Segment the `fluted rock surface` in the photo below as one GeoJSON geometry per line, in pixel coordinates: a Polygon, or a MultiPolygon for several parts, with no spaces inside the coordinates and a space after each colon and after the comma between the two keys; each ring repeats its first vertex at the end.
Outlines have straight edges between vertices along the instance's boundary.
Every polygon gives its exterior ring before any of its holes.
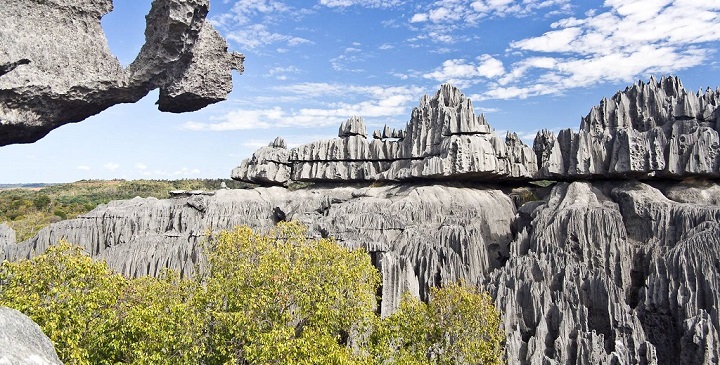
{"type": "Polygon", "coordinates": [[[232,87],[231,70],[243,71],[243,55],[227,52],[227,44],[206,20],[209,7],[209,0],[155,0],[147,17],[146,42],[134,62],[124,69],[110,51],[101,26],[101,18],[112,10],[112,0],[53,0],[45,1],[5,0],[0,7],[0,17],[3,21],[0,34],[0,146],[16,143],[27,143],[37,141],[53,129],[67,123],[78,122],[115,104],[136,102],[153,89],[160,88],[159,107],[160,111],[181,112],[197,110],[209,104],[224,100],[232,87]]]}
{"type": "Polygon", "coordinates": [[[289,161],[290,152],[287,148],[286,142],[278,136],[274,141],[267,146],[257,150],[250,159],[242,161],[241,165],[232,170],[231,177],[236,180],[265,185],[285,185],[290,179],[291,169],[291,165],[289,161]]]}
{"type": "MultiPolygon", "coordinates": [[[[432,97],[426,96],[421,99],[420,106],[414,109],[405,130],[395,130],[387,126],[381,131],[374,131],[372,140],[368,140],[363,118],[352,117],[340,126],[338,139],[318,141],[292,149],[289,157],[290,169],[289,180],[276,180],[268,183],[285,184],[290,180],[300,181],[390,181],[457,178],[484,180],[511,179],[528,179],[533,177],[537,170],[537,161],[532,149],[521,142],[515,134],[510,134],[503,140],[496,135],[483,116],[475,114],[471,101],[455,87],[446,84],[432,97]]],[[[256,164],[264,164],[255,157],[242,162],[233,172],[233,178],[243,181],[254,182],[266,180],[265,176],[255,176],[256,164]]],[[[261,166],[261,175],[265,172],[261,166]]]]}
{"type": "MultiPolygon", "coordinates": [[[[446,84],[432,97],[424,96],[403,131],[387,127],[373,132],[373,138],[368,141],[363,118],[353,117],[341,125],[338,139],[318,141],[292,149],[288,160],[290,171],[288,180],[269,182],[284,184],[290,181],[403,181],[423,179],[457,180],[466,179],[478,181],[559,179],[565,180],[623,178],[653,178],[720,177],[720,88],[696,93],[688,92],[677,77],[664,77],[657,82],[653,77],[647,84],[641,81],[608,99],[604,99],[583,118],[578,133],[566,128],[557,134],[543,129],[537,133],[532,149],[523,143],[515,133],[508,133],[504,140],[496,135],[483,116],[475,114],[471,102],[458,89],[446,84]]],[[[233,173],[238,180],[254,182],[265,180],[264,176],[255,177],[254,160],[245,160],[233,173]]]]}
{"type": "Polygon", "coordinates": [[[16,310],[9,308],[0,306],[0,364],[9,364],[14,365],[18,364],[51,365],[61,365],[62,363],[58,357],[51,341],[42,331],[40,327],[28,317],[16,310]]]}
{"type": "Polygon", "coordinates": [[[628,239],[623,219],[617,204],[597,188],[586,182],[556,185],[546,203],[529,205],[520,209],[517,227],[519,234],[511,246],[511,256],[506,265],[492,273],[487,280],[487,286],[504,316],[504,325],[508,338],[506,350],[511,364],[531,364],[554,363],[564,364],[653,363],[655,359],[655,346],[649,342],[637,315],[626,299],[632,288],[633,248],[628,239]]]}
{"type": "Polygon", "coordinates": [[[5,259],[5,252],[4,248],[8,245],[14,245],[16,241],[16,235],[14,230],[5,223],[0,223],[0,263],[5,259]]]}
{"type": "Polygon", "coordinates": [[[688,181],[680,183],[659,183],[657,187],[631,181],[618,184],[611,182],[598,183],[578,182],[558,184],[545,201],[528,203],[519,208],[515,222],[515,239],[510,246],[510,258],[504,266],[487,275],[483,282],[504,314],[508,359],[511,364],[557,363],[562,364],[636,364],[716,364],[720,358],[717,307],[720,301],[720,268],[717,264],[720,260],[720,213],[718,185],[705,181],[688,181]]]}
{"type": "Polygon", "coordinates": [[[37,237],[21,243],[6,246],[6,255],[11,259],[18,259],[41,253],[61,238],[80,245],[94,257],[106,259],[111,267],[128,276],[155,275],[164,267],[170,267],[184,274],[192,273],[196,265],[205,265],[201,242],[206,232],[246,225],[259,229],[269,228],[279,220],[297,219],[306,224],[314,236],[332,236],[347,247],[362,247],[370,253],[383,274],[383,314],[389,313],[398,305],[401,295],[407,291],[426,298],[428,287],[461,279],[474,284],[481,275],[499,267],[508,255],[508,245],[512,238],[511,221],[514,215],[514,203],[502,191],[440,186],[408,186],[390,185],[381,187],[355,187],[317,188],[292,191],[280,187],[260,188],[249,190],[220,190],[214,195],[192,195],[163,200],[151,198],[112,202],[76,219],[59,222],[41,230],[37,237]]]}
{"type": "Polygon", "coordinates": [[[550,131],[540,131],[536,137],[534,147],[538,160],[540,178],[615,177],[671,177],[698,176],[715,177],[720,176],[720,140],[718,133],[720,118],[720,88],[696,93],[688,92],[677,77],[664,77],[657,81],[652,77],[647,84],[641,81],[608,99],[604,99],[582,120],[579,132],[575,133],[568,129],[560,132],[557,137],[550,131]]]}
{"type": "Polygon", "coordinates": [[[112,202],[83,216],[53,224],[28,241],[5,245],[5,255],[13,260],[39,253],[62,238],[83,246],[94,257],[106,259],[113,268],[128,276],[153,275],[168,266],[188,275],[206,264],[201,244],[204,233],[246,224],[256,229],[267,229],[278,221],[296,219],[310,227],[310,235],[336,238],[341,245],[366,249],[383,276],[381,314],[392,313],[405,291],[426,299],[429,287],[457,280],[487,288],[503,314],[508,360],[512,364],[556,363],[561,364],[672,364],[676,363],[713,364],[719,360],[720,257],[720,186],[712,181],[690,180],[682,182],[585,182],[559,183],[547,194],[544,189],[506,191],[469,185],[392,184],[376,187],[361,185],[322,185],[293,191],[282,187],[266,187],[249,190],[219,190],[213,195],[181,195],[164,201],[152,198],[112,202]]]}

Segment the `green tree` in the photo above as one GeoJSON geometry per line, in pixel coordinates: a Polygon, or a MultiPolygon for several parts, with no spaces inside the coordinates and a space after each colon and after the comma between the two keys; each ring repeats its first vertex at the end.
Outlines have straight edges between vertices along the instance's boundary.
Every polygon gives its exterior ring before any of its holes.
{"type": "Polygon", "coordinates": [[[110,271],[104,262],[95,261],[83,254],[80,248],[62,241],[57,245],[49,248],[46,253],[29,260],[14,263],[4,262],[0,271],[0,305],[12,307],[24,313],[37,322],[55,344],[59,357],[67,364],[114,364],[119,357],[119,324],[115,315],[118,296],[126,284],[126,280],[121,276],[110,271]]]}
{"type": "Polygon", "coordinates": [[[159,278],[145,277],[129,280],[128,284],[119,299],[117,309],[120,325],[122,362],[136,364],[199,364],[205,348],[202,330],[205,322],[205,315],[197,305],[196,296],[200,291],[197,281],[180,278],[174,271],[166,270],[159,278]]]}
{"type": "Polygon", "coordinates": [[[430,300],[427,304],[407,294],[403,297],[400,307],[395,313],[380,321],[371,337],[371,350],[377,363],[418,364],[499,364],[503,362],[503,349],[504,335],[500,328],[500,316],[488,294],[459,284],[451,284],[443,288],[431,288],[430,300]]]}
{"type": "Polygon", "coordinates": [[[381,320],[376,314],[376,294],[380,279],[367,254],[360,250],[349,250],[328,239],[308,239],[304,228],[297,223],[281,223],[264,235],[244,227],[210,236],[208,244],[208,268],[194,279],[181,278],[177,273],[166,271],[158,278],[147,277],[128,279],[111,271],[104,262],[92,260],[77,247],[62,241],[34,259],[17,262],[4,262],[0,268],[0,304],[18,309],[37,322],[54,343],[61,359],[67,364],[460,364],[496,364],[501,362],[503,337],[499,325],[499,316],[488,296],[459,285],[431,290],[429,305],[407,295],[396,313],[381,320]]]}
{"type": "Polygon", "coordinates": [[[364,331],[372,323],[376,301],[375,293],[380,279],[367,254],[359,250],[349,250],[328,239],[306,239],[305,230],[300,224],[282,222],[267,234],[258,234],[246,227],[220,233],[212,239],[209,258],[211,270],[207,278],[206,306],[211,314],[209,325],[212,363],[241,362],[264,364],[283,364],[352,363],[354,355],[348,342],[352,334],[364,331]]]}

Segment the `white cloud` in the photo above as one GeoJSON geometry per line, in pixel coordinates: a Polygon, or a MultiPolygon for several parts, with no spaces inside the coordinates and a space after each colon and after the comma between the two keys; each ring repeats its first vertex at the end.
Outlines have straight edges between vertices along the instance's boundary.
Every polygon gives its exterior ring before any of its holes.
{"type": "Polygon", "coordinates": [[[279,80],[286,80],[288,74],[294,74],[302,72],[300,69],[294,66],[290,66],[282,67],[278,66],[270,69],[266,75],[266,76],[275,78],[279,80]]]}
{"type": "Polygon", "coordinates": [[[186,130],[203,131],[220,131],[250,129],[262,129],[284,127],[313,127],[337,125],[351,116],[355,115],[367,118],[379,118],[406,115],[410,109],[410,105],[422,91],[419,87],[402,87],[364,86],[322,83],[302,83],[274,88],[276,91],[295,94],[301,94],[308,98],[321,96],[326,97],[335,96],[344,99],[354,96],[364,99],[355,103],[341,102],[328,103],[324,108],[303,108],[296,110],[287,110],[277,107],[266,109],[240,109],[229,112],[222,116],[213,118],[208,123],[194,122],[187,122],[181,127],[186,130]]]}
{"type": "Polygon", "coordinates": [[[284,112],[278,107],[261,110],[235,110],[227,113],[220,117],[215,117],[211,118],[211,123],[197,122],[186,122],[182,127],[182,129],[198,131],[213,131],[236,130],[263,129],[272,127],[274,123],[279,123],[284,117],[284,112]]]}
{"type": "Polygon", "coordinates": [[[394,47],[393,45],[386,43],[384,43],[377,48],[380,50],[386,50],[393,49],[394,47]]]}
{"type": "Polygon", "coordinates": [[[222,27],[233,25],[246,25],[262,17],[271,17],[294,10],[287,5],[279,1],[269,0],[243,0],[235,2],[229,13],[223,14],[220,16],[212,18],[211,21],[215,26],[222,27]]]}
{"type": "Polygon", "coordinates": [[[343,53],[336,57],[331,59],[330,60],[331,67],[336,71],[362,72],[366,70],[356,67],[353,65],[365,62],[367,54],[363,53],[361,48],[357,47],[361,45],[355,42],[353,45],[355,47],[346,47],[343,52],[343,53]]]}
{"type": "Polygon", "coordinates": [[[450,83],[461,88],[476,84],[480,82],[484,79],[495,79],[505,74],[505,70],[502,62],[490,55],[485,54],[477,57],[476,62],[469,62],[464,59],[453,59],[444,61],[442,65],[431,72],[423,75],[423,77],[436,80],[441,83],[450,83]]]}
{"type": "Polygon", "coordinates": [[[472,40],[465,32],[457,32],[461,28],[476,27],[483,19],[509,16],[518,17],[524,17],[532,15],[543,9],[548,14],[561,14],[570,11],[570,0],[437,0],[427,5],[417,7],[418,11],[409,16],[410,28],[420,31],[418,35],[407,40],[411,46],[417,46],[416,41],[429,41],[435,43],[450,44],[472,40]]]}
{"type": "Polygon", "coordinates": [[[91,170],[91,168],[89,166],[85,165],[80,165],[76,167],[79,170],[91,170]]]}
{"type": "Polygon", "coordinates": [[[108,170],[110,171],[114,171],[118,169],[120,166],[119,164],[115,163],[108,163],[103,166],[103,167],[108,170]]]}
{"type": "MultiPolygon", "coordinates": [[[[646,78],[651,75],[668,74],[707,63],[717,51],[707,43],[720,41],[720,1],[663,0],[605,0],[604,8],[587,11],[584,18],[569,17],[553,23],[550,29],[542,35],[519,40],[510,44],[506,57],[522,57],[514,62],[506,62],[484,55],[478,57],[477,62],[454,59],[447,60],[439,67],[424,76],[442,82],[454,82],[460,86],[484,83],[487,89],[478,100],[493,99],[526,98],[539,95],[560,94],[569,89],[607,82],[632,82],[638,78],[646,78]]],[[[493,1],[474,2],[477,11],[485,11],[494,6],[495,11],[510,11],[520,4],[516,1],[503,0],[493,1]]],[[[522,6],[534,4],[538,9],[543,3],[532,1],[522,6]]],[[[520,7],[517,14],[524,13],[520,7]]],[[[563,4],[558,0],[555,5],[563,4]]]]}
{"type": "Polygon", "coordinates": [[[403,0],[321,0],[318,2],[322,5],[332,8],[344,8],[354,6],[358,6],[372,8],[389,8],[394,7],[403,3],[403,0]]]}
{"type": "Polygon", "coordinates": [[[300,37],[271,32],[265,24],[252,24],[241,28],[233,30],[227,33],[227,39],[231,40],[248,49],[252,49],[271,44],[282,42],[286,43],[290,47],[306,44],[313,44],[312,41],[300,37]]]}
{"type": "Polygon", "coordinates": [[[509,16],[522,17],[530,15],[539,10],[552,8],[556,11],[568,11],[571,0],[478,0],[474,1],[468,0],[438,0],[431,4],[426,11],[415,13],[410,19],[410,23],[421,23],[426,22],[451,27],[460,26],[464,24],[474,25],[483,18],[496,16],[500,17],[509,16]]]}
{"type": "Polygon", "coordinates": [[[137,163],[136,162],[135,167],[140,170],[146,170],[148,166],[143,163],[137,163]]]}
{"type": "Polygon", "coordinates": [[[428,14],[422,13],[416,13],[418,14],[414,14],[410,20],[411,23],[416,23],[423,22],[427,21],[429,17],[428,14]]]}

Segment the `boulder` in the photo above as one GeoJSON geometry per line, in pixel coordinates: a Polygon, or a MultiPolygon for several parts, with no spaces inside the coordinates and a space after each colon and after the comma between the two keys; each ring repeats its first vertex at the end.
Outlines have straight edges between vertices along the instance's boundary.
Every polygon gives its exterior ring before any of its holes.
{"type": "Polygon", "coordinates": [[[206,19],[209,8],[209,0],[155,0],[146,19],[145,43],[137,57],[127,68],[123,68],[117,59],[110,51],[101,26],[101,18],[112,10],[112,0],[54,0],[42,1],[6,0],[0,8],[3,25],[0,31],[0,96],[0,146],[16,143],[29,143],[40,139],[53,129],[67,123],[79,122],[116,104],[136,102],[154,89],[161,89],[157,105],[161,111],[184,112],[197,110],[207,105],[223,100],[232,88],[231,70],[243,71],[244,55],[227,52],[227,44],[206,19]]]}
{"type": "Polygon", "coordinates": [[[61,365],[62,363],[58,357],[51,341],[42,331],[40,327],[28,317],[14,309],[0,306],[0,364],[22,364],[45,365],[61,365]]]}

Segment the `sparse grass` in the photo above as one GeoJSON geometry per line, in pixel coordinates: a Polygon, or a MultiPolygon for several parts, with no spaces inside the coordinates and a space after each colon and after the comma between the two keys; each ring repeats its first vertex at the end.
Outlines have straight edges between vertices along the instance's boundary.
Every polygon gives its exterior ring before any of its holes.
{"type": "Polygon", "coordinates": [[[248,185],[233,180],[217,179],[185,179],[183,180],[134,180],[130,181],[122,180],[84,180],[67,184],[54,185],[40,189],[10,189],[0,191],[0,222],[5,222],[16,231],[17,240],[22,241],[32,237],[42,228],[50,224],[61,220],[74,218],[112,200],[130,199],[137,196],[144,197],[169,198],[169,190],[217,190],[223,181],[231,188],[243,188],[248,185]]]}

